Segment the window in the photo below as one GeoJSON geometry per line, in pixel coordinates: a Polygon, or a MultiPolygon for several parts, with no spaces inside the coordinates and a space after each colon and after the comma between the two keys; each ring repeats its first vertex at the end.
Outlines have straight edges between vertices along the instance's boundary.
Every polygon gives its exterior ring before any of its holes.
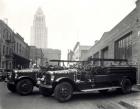
{"type": "Polygon", "coordinates": [[[10,48],[6,47],[6,52],[7,56],[9,53],[9,49],[10,48]]]}
{"type": "Polygon", "coordinates": [[[14,49],[14,53],[15,51],[16,43],[15,45],[14,43],[14,48],[13,46],[14,49]]]}
{"type": "Polygon", "coordinates": [[[98,52],[94,54],[93,57],[95,58],[99,58],[99,52],[98,52]]]}
{"type": "MultiPolygon", "coordinates": [[[[108,47],[106,47],[102,49],[101,52],[101,58],[106,59],[108,58],[108,47]]],[[[110,63],[105,61],[104,60],[104,63],[102,60],[101,65],[108,65],[110,63]]]]}
{"type": "Polygon", "coordinates": [[[132,32],[129,32],[129,33],[125,35],[121,38],[115,42],[115,50],[114,48],[115,55],[115,59],[131,59],[132,55],[132,38],[131,40],[132,36],[132,32]]]}
{"type": "Polygon", "coordinates": [[[3,47],[3,55],[5,55],[5,44],[3,47]]]}
{"type": "Polygon", "coordinates": [[[17,53],[18,55],[18,50],[19,46],[18,48],[18,42],[17,45],[17,53]]]}
{"type": "Polygon", "coordinates": [[[101,58],[105,58],[104,59],[108,58],[108,47],[105,47],[105,48],[101,50],[101,58]]]}
{"type": "Polygon", "coordinates": [[[19,51],[20,53],[18,54],[21,54],[21,49],[22,51],[21,45],[20,43],[19,47],[19,51]]]}
{"type": "MultiPolygon", "coordinates": [[[[99,52],[95,52],[97,53],[93,54],[93,58],[99,58],[99,52]]],[[[93,63],[95,64],[93,65],[97,65],[98,66],[99,65],[99,61],[97,61],[93,63]]]]}

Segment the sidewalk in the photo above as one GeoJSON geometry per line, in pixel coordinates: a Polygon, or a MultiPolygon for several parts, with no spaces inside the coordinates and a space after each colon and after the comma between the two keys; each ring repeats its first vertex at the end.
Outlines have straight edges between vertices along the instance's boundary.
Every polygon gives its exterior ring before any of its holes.
{"type": "Polygon", "coordinates": [[[123,100],[119,102],[119,104],[127,108],[128,109],[140,109],[140,99],[133,99],[129,100],[124,100],[126,101],[123,100]]]}
{"type": "Polygon", "coordinates": [[[140,91],[140,84],[138,85],[133,86],[132,90],[139,91],[140,91]]]}
{"type": "MultiPolygon", "coordinates": [[[[140,109],[140,95],[139,95],[135,98],[130,99],[122,100],[119,102],[118,103],[123,106],[127,108],[125,109],[140,109]]],[[[137,85],[133,87],[132,90],[136,91],[140,91],[140,85],[137,85]]]]}

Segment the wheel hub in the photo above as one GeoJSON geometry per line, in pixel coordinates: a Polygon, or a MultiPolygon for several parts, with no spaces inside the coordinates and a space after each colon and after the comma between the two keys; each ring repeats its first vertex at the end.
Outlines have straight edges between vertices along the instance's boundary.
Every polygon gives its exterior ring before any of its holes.
{"type": "Polygon", "coordinates": [[[62,88],[60,89],[60,93],[63,97],[67,97],[69,94],[70,93],[68,89],[66,88],[62,88]]]}

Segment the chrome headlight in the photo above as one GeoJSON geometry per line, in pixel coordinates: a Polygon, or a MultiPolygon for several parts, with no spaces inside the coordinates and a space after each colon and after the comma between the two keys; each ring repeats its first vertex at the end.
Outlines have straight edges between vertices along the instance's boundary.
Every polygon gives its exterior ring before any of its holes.
{"type": "Polygon", "coordinates": [[[53,75],[51,75],[51,81],[54,81],[55,76],[53,75]]]}
{"type": "Polygon", "coordinates": [[[45,81],[45,76],[44,74],[40,80],[42,81],[45,81]]]}
{"type": "Polygon", "coordinates": [[[19,77],[18,76],[17,72],[16,74],[15,72],[15,78],[19,77]]]}
{"type": "Polygon", "coordinates": [[[11,78],[12,76],[12,72],[8,72],[8,77],[11,78]]]}
{"type": "Polygon", "coordinates": [[[14,71],[15,75],[15,79],[16,78],[18,77],[17,70],[14,71]]]}
{"type": "Polygon", "coordinates": [[[54,75],[54,71],[48,71],[48,75],[47,73],[48,78],[47,79],[52,81],[50,82],[54,81],[55,76],[54,75]]]}

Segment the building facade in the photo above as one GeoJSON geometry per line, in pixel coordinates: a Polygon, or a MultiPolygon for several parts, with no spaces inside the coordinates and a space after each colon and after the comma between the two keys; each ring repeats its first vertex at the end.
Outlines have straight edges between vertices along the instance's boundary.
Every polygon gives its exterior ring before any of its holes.
{"type": "Polygon", "coordinates": [[[4,21],[0,20],[0,68],[11,69],[13,68],[13,63],[12,65],[13,60],[13,56],[12,52],[13,54],[14,40],[14,32],[12,30],[4,21]]]}
{"type": "Polygon", "coordinates": [[[0,20],[0,68],[3,68],[8,70],[9,69],[24,68],[28,68],[29,66],[29,48],[28,44],[24,42],[24,40],[18,33],[14,33],[13,31],[4,21],[0,20]]]}
{"type": "Polygon", "coordinates": [[[74,54],[72,50],[68,50],[67,59],[68,60],[72,60],[73,54],[74,54]]]}
{"type": "Polygon", "coordinates": [[[32,46],[36,46],[38,48],[47,48],[48,44],[48,42],[47,29],[45,19],[45,15],[43,13],[42,9],[40,8],[39,7],[34,16],[33,25],[31,28],[31,44],[32,46]]]}
{"type": "Polygon", "coordinates": [[[60,60],[61,58],[61,51],[57,49],[52,49],[48,48],[46,49],[42,49],[44,56],[44,60],[45,60],[44,64],[46,64],[48,62],[49,65],[58,65],[58,63],[56,62],[50,62],[50,60],[60,60]]]}
{"type": "Polygon", "coordinates": [[[34,67],[32,66],[35,65],[38,67],[41,66],[45,66],[43,65],[44,59],[44,55],[42,51],[42,49],[38,48],[37,48],[34,46],[30,46],[30,67],[34,67]]]}
{"type": "Polygon", "coordinates": [[[90,57],[99,58],[107,58],[122,59],[126,59],[132,64],[137,66],[138,67],[137,78],[138,83],[140,83],[140,0],[137,0],[136,4],[136,8],[128,15],[118,24],[113,28],[109,31],[104,33],[100,40],[97,43],[93,45],[87,53],[82,59],[82,60],[86,60],[90,57]]]}
{"type": "Polygon", "coordinates": [[[14,45],[13,49],[14,47],[13,54],[13,68],[20,68],[20,69],[24,68],[28,68],[29,66],[30,61],[29,56],[29,50],[30,50],[28,45],[21,36],[17,33],[16,34],[15,32],[14,37],[15,42],[14,45]]]}
{"type": "Polygon", "coordinates": [[[80,42],[77,42],[73,50],[72,59],[73,60],[77,61],[81,61],[83,58],[83,56],[84,58],[86,54],[91,47],[92,46],[80,45],[80,42]]]}

